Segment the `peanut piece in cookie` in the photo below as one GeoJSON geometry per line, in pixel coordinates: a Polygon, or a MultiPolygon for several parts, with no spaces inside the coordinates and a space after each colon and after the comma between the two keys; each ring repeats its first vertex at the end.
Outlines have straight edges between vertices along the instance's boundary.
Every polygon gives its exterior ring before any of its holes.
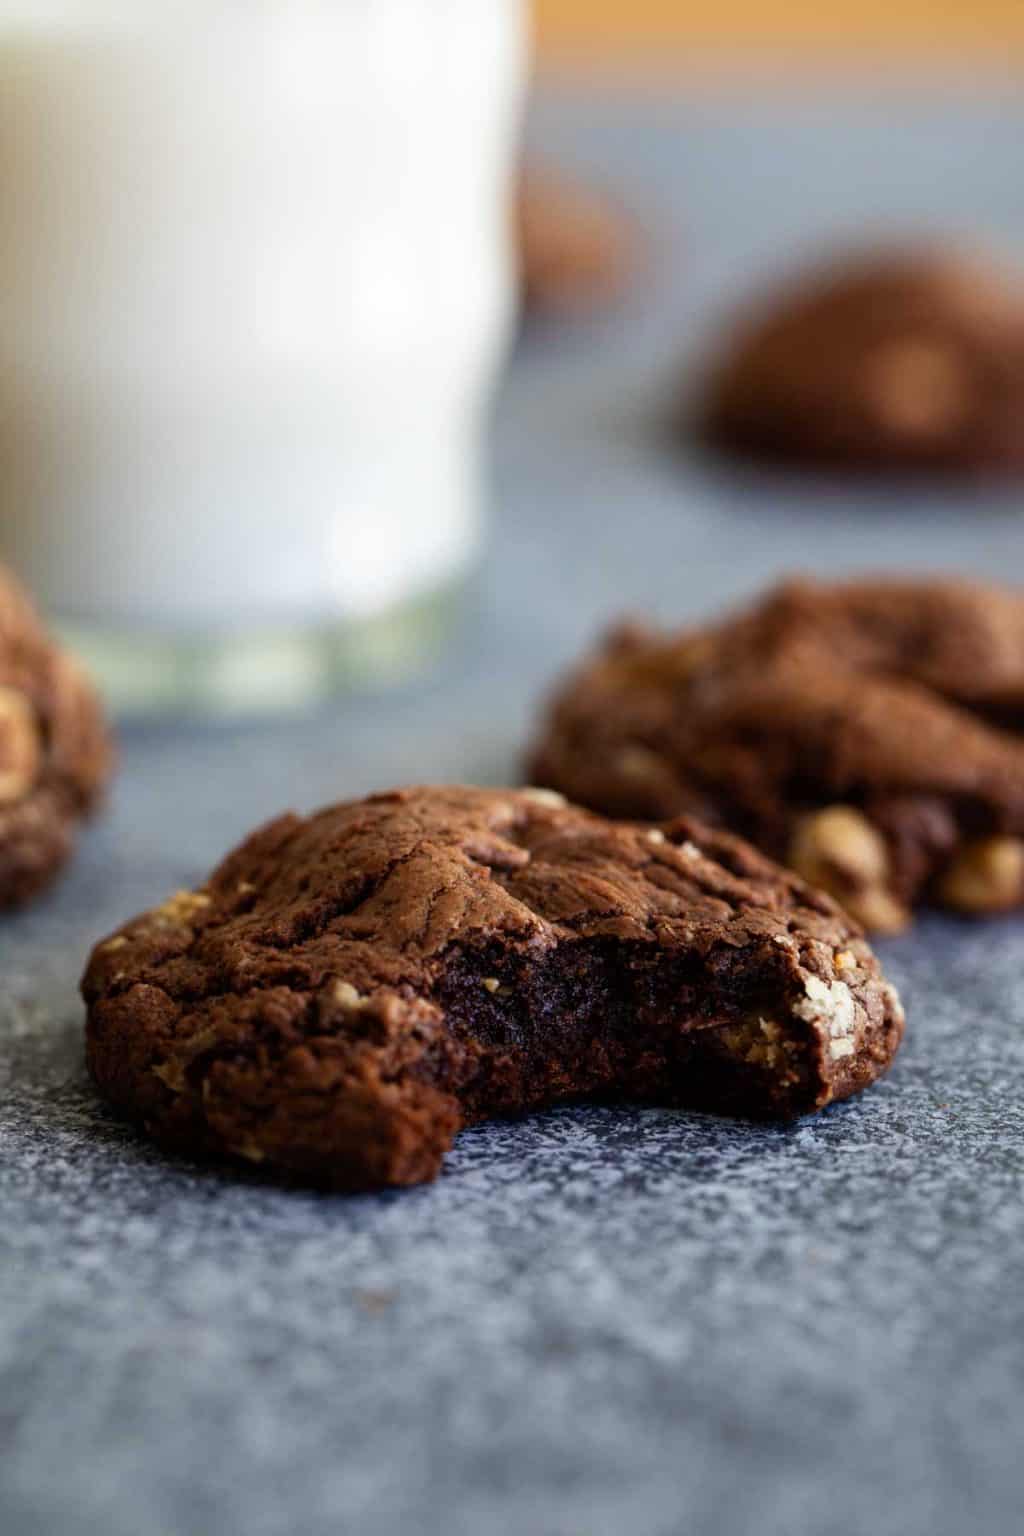
{"type": "Polygon", "coordinates": [[[890,861],[885,840],[863,813],[851,806],[833,805],[804,818],[797,826],[789,850],[789,864],[807,881],[830,892],[867,928],[884,933],[898,933],[908,925],[910,915],[889,889],[890,861]]]}
{"type": "Polygon", "coordinates": [[[0,805],[9,805],[22,799],[37,781],[43,761],[43,753],[39,722],[33,708],[23,693],[9,687],[0,687],[0,805]]]}
{"type": "Polygon", "coordinates": [[[943,904],[966,913],[981,914],[1011,909],[1020,902],[1024,893],[1024,842],[1017,838],[1006,836],[993,836],[965,844],[955,856],[938,885],[938,895],[943,904]]]}

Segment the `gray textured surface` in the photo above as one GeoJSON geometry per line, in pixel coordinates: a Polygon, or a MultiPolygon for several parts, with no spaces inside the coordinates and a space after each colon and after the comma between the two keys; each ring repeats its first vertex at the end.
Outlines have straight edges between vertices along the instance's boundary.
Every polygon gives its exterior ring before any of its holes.
{"type": "Polygon", "coordinates": [[[694,345],[753,271],[816,239],[897,215],[910,227],[947,222],[1024,243],[1019,157],[1024,114],[1010,97],[899,100],[824,93],[805,103],[546,100],[534,129],[562,160],[604,169],[658,232],[650,286],[621,314],[570,335],[534,334],[520,354],[501,405],[497,458],[501,515],[468,645],[423,692],[352,703],[317,721],[190,733],[171,727],[129,731],[115,804],[56,897],[0,933],[0,1528],[6,1536],[142,1536],[453,1532],[471,1536],[675,1536],[823,1536],[1002,1533],[1020,1528],[1024,1386],[1024,923],[966,927],[931,919],[885,954],[911,1014],[910,1039],[889,1082],[860,1101],[788,1130],[758,1129],[659,1112],[572,1111],[467,1133],[437,1186],[392,1197],[349,1199],[282,1190],[165,1160],[97,1106],[82,1071],[76,981],[89,940],[141,905],[198,876],[248,826],[274,811],[406,779],[511,778],[528,710],[543,682],[608,613],[626,605],[674,615],[707,607],[786,566],[937,565],[1019,575],[1024,544],[1019,492],[914,494],[759,483],[671,455],[655,426],[682,345],[694,345]]]}

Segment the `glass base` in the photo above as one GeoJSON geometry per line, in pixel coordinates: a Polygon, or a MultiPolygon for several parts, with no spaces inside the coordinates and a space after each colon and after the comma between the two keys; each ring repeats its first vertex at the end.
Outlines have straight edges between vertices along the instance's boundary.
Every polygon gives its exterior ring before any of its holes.
{"type": "Polygon", "coordinates": [[[405,681],[436,661],[464,609],[466,584],[462,577],[374,616],[322,625],[270,627],[214,634],[188,635],[111,627],[57,619],[53,627],[93,675],[113,711],[124,714],[171,714],[238,715],[307,710],[321,700],[347,690],[405,681]]]}

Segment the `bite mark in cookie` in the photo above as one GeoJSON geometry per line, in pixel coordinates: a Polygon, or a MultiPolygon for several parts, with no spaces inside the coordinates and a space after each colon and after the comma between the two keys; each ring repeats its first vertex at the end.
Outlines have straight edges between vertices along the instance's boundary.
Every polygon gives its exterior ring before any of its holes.
{"type": "Polygon", "coordinates": [[[635,1100],[762,1117],[792,1118],[859,1091],[886,1070],[902,1036],[903,1012],[859,932],[833,903],[732,837],[685,818],[654,828],[609,823],[546,793],[451,788],[400,791],[272,823],[231,854],[199,892],[176,896],[96,947],[84,979],[89,1066],[102,1091],[164,1142],[193,1152],[227,1154],[349,1188],[412,1183],[435,1176],[458,1128],[476,1121],[580,1099],[635,1100]]]}

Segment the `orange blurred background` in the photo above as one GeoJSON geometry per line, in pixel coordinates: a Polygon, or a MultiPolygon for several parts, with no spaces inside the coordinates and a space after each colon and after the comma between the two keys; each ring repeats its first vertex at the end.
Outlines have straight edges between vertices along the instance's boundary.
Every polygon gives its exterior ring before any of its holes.
{"type": "Polygon", "coordinates": [[[537,47],[542,62],[561,64],[594,59],[605,62],[630,54],[721,50],[786,52],[823,50],[864,53],[896,52],[924,57],[959,58],[965,50],[1001,61],[1024,61],[1024,0],[711,0],[578,0],[534,0],[537,47]]]}

